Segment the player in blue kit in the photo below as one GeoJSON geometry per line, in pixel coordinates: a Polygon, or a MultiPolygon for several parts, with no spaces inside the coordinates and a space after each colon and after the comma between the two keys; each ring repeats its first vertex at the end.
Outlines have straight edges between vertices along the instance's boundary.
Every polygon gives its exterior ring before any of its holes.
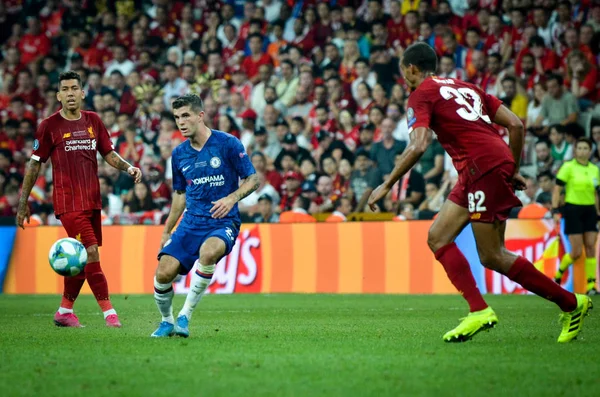
{"type": "Polygon", "coordinates": [[[188,324],[194,309],[209,285],[218,261],[232,250],[238,234],[241,221],[237,203],[258,188],[259,180],[242,144],[237,138],[225,132],[209,129],[204,123],[203,101],[196,95],[185,95],[175,100],[172,106],[178,128],[188,140],[176,147],[172,154],[173,190],[172,204],[161,241],[161,250],[158,256],[159,262],[154,281],[155,300],[163,319],[151,337],[167,337],[175,334],[185,337],[189,336],[188,324]],[[175,322],[173,316],[172,301],[174,293],[172,283],[178,274],[186,274],[193,269],[190,289],[183,307],[175,322]],[[183,218],[175,232],[170,234],[183,212],[183,218]]]}

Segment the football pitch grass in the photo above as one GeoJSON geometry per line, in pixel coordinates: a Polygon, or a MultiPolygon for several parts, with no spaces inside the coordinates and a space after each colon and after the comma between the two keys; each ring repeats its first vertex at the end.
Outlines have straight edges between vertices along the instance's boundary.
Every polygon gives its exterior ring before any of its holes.
{"type": "MultiPolygon", "coordinates": [[[[159,319],[153,296],[113,296],[113,302],[124,325],[123,329],[107,329],[93,296],[81,296],[76,305],[76,311],[85,329],[55,328],[52,317],[60,301],[58,296],[0,296],[0,395],[5,396],[424,396],[592,396],[600,394],[600,299],[594,299],[596,308],[586,320],[583,332],[577,341],[563,345],[556,342],[559,333],[558,310],[554,305],[533,296],[491,296],[487,298],[501,320],[496,328],[478,335],[470,342],[459,344],[442,343],[442,334],[457,325],[459,317],[466,315],[467,307],[459,296],[335,295],[210,295],[202,299],[191,322],[191,338],[150,339],[159,319]]],[[[175,296],[175,315],[183,304],[184,296],[175,296]]]]}

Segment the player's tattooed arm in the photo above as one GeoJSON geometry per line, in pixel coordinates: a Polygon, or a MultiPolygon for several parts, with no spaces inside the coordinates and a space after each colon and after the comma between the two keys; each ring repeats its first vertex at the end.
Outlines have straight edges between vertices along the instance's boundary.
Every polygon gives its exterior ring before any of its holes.
{"type": "Polygon", "coordinates": [[[260,183],[259,179],[257,174],[252,174],[244,180],[238,189],[232,194],[235,198],[236,202],[238,202],[242,200],[253,192],[259,187],[260,183]]]}
{"type": "Polygon", "coordinates": [[[224,217],[229,213],[236,203],[249,195],[258,188],[260,184],[257,174],[253,174],[244,179],[242,183],[236,191],[227,196],[216,201],[212,202],[213,206],[210,210],[211,218],[220,219],[224,217]]]}
{"type": "Polygon", "coordinates": [[[124,171],[131,175],[134,179],[136,183],[140,183],[142,176],[142,174],[140,169],[131,165],[130,163],[125,160],[117,153],[113,150],[111,151],[104,157],[105,161],[113,167],[119,170],[124,171]]]}
{"type": "Polygon", "coordinates": [[[17,225],[23,229],[25,220],[29,223],[30,212],[28,204],[28,199],[34,185],[38,178],[41,166],[41,162],[31,159],[27,168],[22,187],[22,193],[19,201],[17,215],[17,225]]]}

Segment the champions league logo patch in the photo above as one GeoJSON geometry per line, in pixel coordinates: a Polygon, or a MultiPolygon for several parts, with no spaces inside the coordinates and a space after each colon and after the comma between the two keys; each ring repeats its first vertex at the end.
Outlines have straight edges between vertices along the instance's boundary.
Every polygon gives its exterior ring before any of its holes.
{"type": "Polygon", "coordinates": [[[412,108],[408,108],[407,111],[406,116],[407,114],[407,124],[410,129],[415,123],[416,121],[416,119],[414,115],[414,111],[412,108]]]}
{"type": "Polygon", "coordinates": [[[211,167],[216,169],[216,168],[220,167],[221,163],[221,160],[217,157],[212,157],[210,161],[210,165],[211,167]]]}
{"type": "Polygon", "coordinates": [[[37,139],[35,139],[33,143],[33,150],[38,150],[39,148],[39,140],[37,139]]]}

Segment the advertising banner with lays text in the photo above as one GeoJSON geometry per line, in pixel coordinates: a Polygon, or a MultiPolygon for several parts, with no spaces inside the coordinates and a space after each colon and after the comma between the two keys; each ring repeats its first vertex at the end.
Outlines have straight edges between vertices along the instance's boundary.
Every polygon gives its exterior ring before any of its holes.
{"type": "MultiPolygon", "coordinates": [[[[244,224],[232,252],[218,264],[209,293],[350,293],[443,294],[456,293],[443,268],[435,259],[426,242],[431,221],[411,221],[407,222],[365,222],[330,224],[244,224]]],[[[103,229],[103,246],[100,250],[101,262],[113,294],[153,293],[153,280],[162,230],[162,226],[108,226],[103,229]]],[[[17,294],[58,294],[62,292],[63,279],[53,272],[48,263],[48,251],[53,242],[67,235],[61,227],[38,227],[18,230],[4,283],[4,293],[17,294]]],[[[509,249],[526,257],[548,276],[552,277],[563,250],[561,240],[550,221],[538,220],[510,220],[507,225],[506,244],[509,249]]],[[[523,289],[504,277],[484,269],[480,263],[471,229],[467,228],[456,241],[471,264],[475,277],[482,292],[493,293],[525,293],[523,289]]],[[[565,286],[580,291],[585,288],[585,278],[582,264],[576,264],[574,274],[566,277],[565,286]]],[[[182,277],[174,286],[177,293],[186,293],[189,285],[189,277],[182,277]]],[[[82,293],[91,293],[86,283],[82,293]]]]}

